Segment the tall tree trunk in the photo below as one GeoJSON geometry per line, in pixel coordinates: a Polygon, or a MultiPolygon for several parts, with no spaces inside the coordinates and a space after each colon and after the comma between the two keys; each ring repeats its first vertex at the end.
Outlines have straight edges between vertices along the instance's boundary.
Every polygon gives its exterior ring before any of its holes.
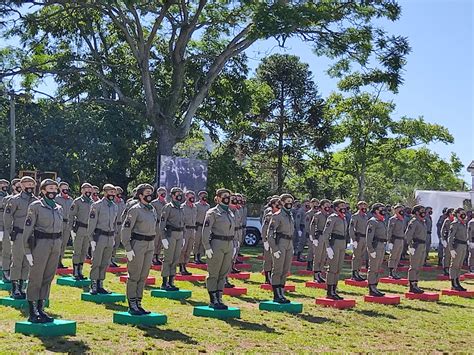
{"type": "Polygon", "coordinates": [[[157,187],[160,183],[161,156],[172,156],[173,148],[177,141],[176,133],[166,125],[158,125],[156,129],[157,129],[157,138],[158,136],[156,159],[156,173],[155,178],[157,187]]]}
{"type": "Polygon", "coordinates": [[[358,188],[358,200],[360,201],[365,199],[365,195],[366,175],[366,164],[364,160],[361,165],[360,173],[358,177],[357,176],[358,188]]]}
{"type": "Polygon", "coordinates": [[[278,126],[279,124],[278,140],[277,163],[277,189],[278,193],[282,192],[284,178],[283,180],[283,153],[284,131],[284,124],[285,116],[284,118],[285,113],[284,104],[284,91],[282,86],[280,95],[281,93],[279,108],[280,108],[278,126]]]}

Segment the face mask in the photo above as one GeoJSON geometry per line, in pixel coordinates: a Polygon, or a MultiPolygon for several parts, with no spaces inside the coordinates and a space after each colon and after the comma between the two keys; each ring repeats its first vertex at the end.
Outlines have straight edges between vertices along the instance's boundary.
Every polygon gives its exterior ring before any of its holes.
{"type": "Polygon", "coordinates": [[[293,205],[292,203],[285,203],[284,206],[284,208],[288,210],[292,209],[293,205]]]}
{"type": "Polygon", "coordinates": [[[324,211],[329,212],[330,211],[330,207],[324,207],[324,211]]]}
{"type": "Polygon", "coordinates": [[[107,199],[110,201],[114,201],[115,197],[115,195],[107,195],[107,199]]]}
{"type": "Polygon", "coordinates": [[[339,208],[339,212],[342,214],[345,214],[346,213],[346,209],[344,208],[340,209],[339,208]]]}
{"type": "Polygon", "coordinates": [[[119,199],[123,198],[122,197],[122,196],[123,195],[119,194],[115,196],[119,199]]]}
{"type": "Polygon", "coordinates": [[[7,192],[8,188],[8,186],[3,186],[2,189],[3,192],[7,192]]]}
{"type": "Polygon", "coordinates": [[[419,216],[422,218],[424,218],[426,215],[426,213],[424,212],[420,213],[419,212],[419,216]]]}
{"type": "Polygon", "coordinates": [[[148,203],[150,203],[152,201],[152,197],[151,195],[147,195],[143,197],[143,200],[148,203]]]}
{"type": "Polygon", "coordinates": [[[34,190],[33,188],[25,188],[25,192],[30,195],[32,195],[34,190]]]}
{"type": "Polygon", "coordinates": [[[60,192],[64,193],[62,194],[69,195],[69,190],[65,189],[60,192]]]}
{"type": "Polygon", "coordinates": [[[194,197],[190,197],[189,200],[190,203],[194,203],[195,202],[195,198],[194,197]]]}
{"type": "Polygon", "coordinates": [[[405,214],[404,211],[399,211],[398,214],[402,216],[405,214]]]}
{"type": "Polygon", "coordinates": [[[91,192],[85,192],[84,195],[90,198],[92,194],[91,192]]]}
{"type": "Polygon", "coordinates": [[[183,200],[183,196],[180,194],[175,196],[176,201],[181,202],[183,200]]]}
{"type": "Polygon", "coordinates": [[[22,191],[21,187],[16,187],[15,190],[16,192],[20,193],[22,191]]]}
{"type": "Polygon", "coordinates": [[[208,201],[207,197],[203,197],[200,199],[204,202],[207,202],[208,201]]]}
{"type": "Polygon", "coordinates": [[[227,205],[230,203],[230,197],[223,197],[221,200],[221,202],[222,204],[227,205]]]}
{"type": "Polygon", "coordinates": [[[431,211],[429,211],[429,215],[432,215],[434,213],[431,211]]]}
{"type": "Polygon", "coordinates": [[[51,199],[51,200],[55,198],[57,196],[57,192],[47,192],[45,196],[47,197],[45,198],[51,199]]]}
{"type": "Polygon", "coordinates": [[[310,206],[309,205],[305,205],[305,209],[308,210],[310,209],[310,206]]]}
{"type": "Polygon", "coordinates": [[[232,199],[231,203],[234,205],[238,204],[237,203],[237,200],[236,199],[232,199]]]}
{"type": "Polygon", "coordinates": [[[160,196],[162,199],[166,198],[166,194],[162,193],[164,194],[160,194],[160,196]]]}
{"type": "Polygon", "coordinates": [[[466,214],[462,213],[461,215],[460,213],[460,218],[464,220],[466,218],[466,214]]]}
{"type": "Polygon", "coordinates": [[[366,213],[367,211],[367,209],[366,208],[362,208],[361,211],[362,213],[366,213]]]}

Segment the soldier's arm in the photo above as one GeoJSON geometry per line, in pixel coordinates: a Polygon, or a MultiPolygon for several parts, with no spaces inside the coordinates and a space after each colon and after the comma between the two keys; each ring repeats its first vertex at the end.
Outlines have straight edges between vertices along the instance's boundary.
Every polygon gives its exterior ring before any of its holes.
{"type": "Polygon", "coordinates": [[[93,238],[94,230],[95,230],[97,225],[97,221],[99,217],[100,209],[99,209],[97,204],[93,203],[95,204],[92,204],[90,209],[88,223],[87,234],[91,240],[92,242],[93,238]]]}
{"type": "Polygon", "coordinates": [[[357,218],[354,217],[356,216],[353,216],[350,221],[348,230],[350,239],[354,242],[355,241],[357,241],[357,238],[355,232],[356,232],[357,224],[357,218]]]}
{"type": "Polygon", "coordinates": [[[34,205],[32,207],[31,204],[28,208],[27,216],[25,221],[24,230],[22,235],[25,254],[31,254],[32,252],[31,248],[33,239],[34,238],[33,233],[37,218],[37,207],[36,209],[34,205]]]}
{"type": "Polygon", "coordinates": [[[449,231],[449,227],[450,221],[448,217],[443,223],[442,228],[442,239],[447,240],[448,235],[449,231]]]}
{"type": "Polygon", "coordinates": [[[372,253],[375,251],[372,244],[373,242],[375,230],[375,226],[373,225],[373,221],[368,220],[370,221],[367,223],[366,236],[366,245],[368,253],[372,253]]]}
{"type": "Polygon", "coordinates": [[[410,221],[408,224],[407,228],[405,232],[405,240],[409,246],[413,238],[415,230],[414,221],[410,221]]]}
{"type": "Polygon", "coordinates": [[[317,223],[317,216],[315,213],[311,219],[311,220],[309,224],[308,236],[311,241],[313,241],[315,234],[317,223]]]}
{"type": "Polygon", "coordinates": [[[78,205],[77,207],[76,201],[73,201],[71,207],[70,207],[68,224],[69,228],[73,229],[72,228],[73,224],[74,224],[75,218],[77,215],[78,209],[78,205]]]}
{"type": "Polygon", "coordinates": [[[334,226],[335,222],[334,222],[332,217],[330,216],[329,216],[326,222],[322,235],[323,242],[327,242],[328,241],[330,236],[332,233],[334,226]]]}
{"type": "Polygon", "coordinates": [[[274,216],[272,216],[270,220],[267,232],[267,238],[271,249],[273,253],[274,253],[279,250],[276,242],[276,232],[278,227],[280,223],[280,219],[278,215],[274,216]]]}
{"type": "Polygon", "coordinates": [[[393,243],[394,242],[393,237],[393,230],[395,225],[395,221],[394,219],[390,219],[387,231],[387,239],[389,243],[393,243]]]}
{"type": "Polygon", "coordinates": [[[469,241],[474,242],[474,220],[468,223],[468,240],[471,240],[469,241]]]}
{"type": "Polygon", "coordinates": [[[202,243],[204,247],[205,251],[206,250],[212,249],[210,243],[210,236],[213,224],[215,223],[215,217],[214,213],[208,211],[206,214],[203,227],[202,234],[202,243]]]}
{"type": "Polygon", "coordinates": [[[453,247],[455,236],[457,231],[457,227],[458,223],[456,222],[452,222],[449,229],[448,240],[448,244],[450,249],[454,248],[453,247]]]}
{"type": "Polygon", "coordinates": [[[440,216],[436,225],[437,229],[437,234],[439,239],[441,239],[442,235],[442,226],[444,221],[443,220],[443,216],[440,216]]]}
{"type": "Polygon", "coordinates": [[[13,225],[13,217],[14,213],[16,210],[16,205],[12,199],[10,199],[7,203],[5,209],[3,219],[4,217],[4,239],[5,237],[7,241],[8,240],[10,239],[10,234],[12,233],[13,225]]]}
{"type": "Polygon", "coordinates": [[[162,239],[166,238],[166,236],[164,232],[166,227],[170,209],[168,205],[167,205],[162,209],[162,213],[161,213],[159,225],[160,235],[162,239]]]}
{"type": "Polygon", "coordinates": [[[128,212],[124,222],[122,225],[121,234],[121,238],[122,244],[123,244],[126,251],[128,252],[132,250],[131,243],[131,232],[136,222],[137,214],[137,210],[135,209],[130,209],[128,212]]]}
{"type": "Polygon", "coordinates": [[[267,239],[268,235],[267,235],[269,223],[270,223],[271,215],[266,215],[264,218],[264,222],[262,228],[262,239],[263,241],[267,241],[267,239]]]}

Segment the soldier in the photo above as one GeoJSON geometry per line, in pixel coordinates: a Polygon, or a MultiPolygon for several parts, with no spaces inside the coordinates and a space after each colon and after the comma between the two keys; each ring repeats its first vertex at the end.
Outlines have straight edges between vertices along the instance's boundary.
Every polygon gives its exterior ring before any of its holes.
{"type": "Polygon", "coordinates": [[[424,291],[418,287],[419,271],[424,261],[425,256],[427,229],[424,220],[426,215],[425,208],[420,205],[415,205],[412,210],[413,217],[408,224],[405,234],[405,238],[408,245],[408,253],[410,256],[410,265],[408,273],[408,278],[410,283],[410,287],[409,291],[415,293],[423,293],[424,291]]]}
{"type": "Polygon", "coordinates": [[[297,236],[296,240],[294,242],[294,246],[296,246],[294,252],[299,262],[304,262],[305,260],[302,255],[303,249],[306,241],[305,236],[305,217],[306,213],[311,209],[309,200],[304,200],[300,208],[296,211],[295,220],[295,225],[297,236]],[[300,249],[300,245],[302,246],[300,249]]]}
{"type": "Polygon", "coordinates": [[[459,279],[461,268],[467,252],[467,243],[468,239],[466,218],[467,216],[463,208],[458,208],[454,211],[455,215],[455,220],[451,223],[449,231],[448,241],[451,257],[451,262],[449,271],[449,275],[452,286],[452,290],[461,291],[467,291],[460,283],[459,279]]]}
{"type": "Polygon", "coordinates": [[[309,210],[305,212],[304,221],[304,229],[302,237],[298,246],[298,252],[303,252],[306,245],[308,246],[307,266],[306,270],[312,270],[313,264],[313,243],[309,240],[310,224],[312,219],[314,215],[318,210],[319,205],[319,201],[314,198],[309,201],[309,210]]]}
{"type": "Polygon", "coordinates": [[[30,266],[30,270],[27,289],[27,298],[29,306],[29,316],[28,321],[35,323],[43,323],[52,322],[55,320],[44,312],[45,301],[49,299],[51,283],[54,277],[61,253],[62,242],[62,233],[64,226],[63,207],[55,202],[55,198],[57,194],[58,185],[54,180],[46,179],[40,183],[40,190],[43,196],[41,199],[35,201],[30,204],[24,226],[24,230],[22,241],[26,258],[30,266]]]}
{"type": "Polygon", "coordinates": [[[246,216],[247,211],[243,204],[243,195],[239,193],[236,193],[236,207],[240,214],[240,223],[241,223],[238,229],[239,233],[238,234],[236,249],[235,263],[237,264],[244,263],[237,258],[238,256],[242,256],[244,255],[240,254],[240,249],[242,245],[245,234],[247,215],[246,216]]]}
{"type": "MultiPolygon", "coordinates": [[[[240,246],[242,246],[242,244],[245,238],[246,234],[247,220],[248,216],[247,197],[244,195],[242,195],[242,199],[240,204],[242,209],[242,235],[240,239],[240,246]]],[[[242,256],[239,252],[238,256],[242,256]]]]}
{"type": "MultiPolygon", "coordinates": [[[[3,253],[3,248],[9,243],[3,242],[3,241],[4,231],[3,233],[4,227],[3,217],[4,207],[3,203],[4,199],[8,196],[9,181],[4,179],[0,179],[0,242],[2,246],[2,255],[3,253]]],[[[5,269],[9,271],[10,266],[8,261],[8,266],[4,266],[3,264],[3,260],[1,260],[2,262],[2,270],[5,269]]]]}
{"type": "Polygon", "coordinates": [[[71,206],[68,220],[69,226],[75,234],[73,245],[73,255],[72,259],[73,263],[73,275],[76,280],[82,280],[87,278],[82,273],[84,263],[89,245],[89,235],[87,234],[89,214],[90,214],[90,209],[92,202],[91,196],[93,192],[93,188],[91,184],[87,183],[83,183],[81,186],[81,196],[74,200],[71,206]]]}
{"type": "Polygon", "coordinates": [[[73,200],[70,196],[70,191],[68,182],[63,181],[59,183],[59,193],[56,197],[54,201],[62,207],[63,215],[64,219],[63,223],[62,238],[61,252],[59,261],[58,265],[58,269],[62,269],[66,268],[62,263],[67,245],[69,241],[71,230],[69,224],[69,214],[73,200]]]}
{"type": "Polygon", "coordinates": [[[385,222],[385,206],[380,203],[375,203],[371,209],[373,215],[370,219],[367,224],[366,239],[367,251],[369,255],[368,280],[369,294],[372,296],[381,297],[385,295],[385,294],[378,290],[377,287],[379,279],[379,271],[383,262],[385,251],[385,245],[387,241],[387,232],[385,222]]]}
{"type": "Polygon", "coordinates": [[[87,233],[90,239],[90,243],[92,251],[92,262],[90,276],[91,282],[90,293],[93,295],[98,294],[108,294],[111,293],[104,289],[103,284],[106,274],[106,270],[110,263],[115,239],[115,230],[118,211],[118,207],[114,202],[117,192],[115,186],[111,184],[105,184],[103,187],[103,198],[93,203],[90,210],[87,233]]]}
{"type": "Polygon", "coordinates": [[[100,188],[98,186],[94,185],[93,184],[93,189],[92,198],[93,202],[95,202],[99,201],[100,197],[100,188]]]}
{"type": "Polygon", "coordinates": [[[313,265],[314,281],[321,283],[325,283],[326,281],[322,275],[322,271],[326,258],[326,244],[321,237],[326,223],[327,219],[331,212],[331,202],[326,199],[322,199],[319,204],[320,209],[313,217],[310,224],[309,233],[309,238],[312,244],[313,250],[313,265]]]}
{"type": "Polygon", "coordinates": [[[206,280],[206,285],[210,299],[209,307],[220,310],[229,308],[224,304],[222,299],[225,279],[231,268],[235,235],[235,220],[234,215],[229,208],[230,198],[231,192],[227,189],[218,189],[215,196],[216,206],[207,210],[202,233],[202,241],[205,251],[208,267],[208,276],[206,280]]]}
{"type": "Polygon", "coordinates": [[[111,267],[118,267],[118,265],[114,259],[116,258],[117,251],[120,245],[121,239],[120,233],[122,224],[122,214],[124,213],[126,206],[125,202],[123,198],[123,189],[119,186],[115,186],[117,193],[115,199],[115,204],[117,205],[118,209],[116,224],[115,229],[114,245],[112,255],[112,260],[110,264],[111,267]]]}
{"type": "Polygon", "coordinates": [[[367,214],[367,210],[368,204],[364,201],[359,201],[357,204],[358,210],[352,217],[349,224],[349,235],[352,241],[353,247],[352,270],[352,279],[358,281],[363,281],[366,279],[359,274],[367,247],[366,242],[366,234],[368,217],[367,214]]]}
{"type": "Polygon", "coordinates": [[[205,216],[207,212],[210,208],[208,201],[208,195],[206,191],[201,191],[198,193],[199,201],[195,203],[197,209],[196,222],[197,230],[196,230],[194,246],[193,250],[194,260],[195,264],[203,264],[205,263],[201,260],[201,256],[204,252],[204,248],[202,242],[202,229],[204,222],[205,216]]]}
{"type": "Polygon", "coordinates": [[[186,269],[186,264],[189,260],[192,248],[193,248],[197,226],[196,225],[197,208],[195,205],[195,193],[192,191],[187,191],[185,195],[186,201],[182,205],[183,210],[184,214],[184,222],[185,228],[184,233],[183,248],[182,248],[179,260],[179,268],[181,275],[193,275],[186,269]]]}
{"type": "Polygon", "coordinates": [[[343,265],[346,244],[347,222],[345,217],[346,209],[346,202],[340,199],[333,201],[334,211],[328,218],[322,234],[322,240],[327,246],[326,250],[329,261],[329,266],[326,283],[327,285],[327,298],[338,300],[342,300],[343,298],[337,294],[337,286],[339,275],[343,265]]]}
{"type": "Polygon", "coordinates": [[[11,297],[15,299],[26,299],[26,294],[23,289],[24,283],[28,279],[29,264],[25,256],[25,252],[23,242],[23,236],[25,221],[27,214],[28,206],[37,199],[33,194],[35,189],[36,183],[33,177],[23,176],[20,181],[22,192],[14,196],[7,202],[4,213],[5,240],[10,240],[12,244],[12,256],[11,275],[12,284],[11,297]]]}
{"type": "Polygon", "coordinates": [[[468,236],[469,256],[469,260],[468,264],[470,273],[474,273],[474,219],[471,219],[468,223],[468,236]]]}
{"type": "Polygon", "coordinates": [[[404,245],[405,238],[404,236],[404,232],[406,228],[404,218],[404,205],[397,204],[394,208],[395,212],[394,216],[390,217],[388,225],[387,237],[388,241],[388,248],[387,248],[390,252],[389,261],[388,259],[389,277],[393,279],[397,280],[401,278],[396,272],[400,260],[404,245]]]}
{"type": "Polygon", "coordinates": [[[442,215],[439,218],[436,224],[436,225],[438,240],[439,241],[437,250],[438,254],[438,266],[442,267],[443,253],[443,246],[441,242],[442,238],[442,232],[441,234],[442,226],[444,221],[448,216],[447,217],[447,212],[448,208],[444,207],[442,211],[442,215]]]}
{"type": "Polygon", "coordinates": [[[426,213],[425,222],[427,230],[426,247],[426,253],[425,257],[424,266],[428,266],[427,261],[429,256],[429,252],[431,248],[431,243],[432,239],[431,234],[432,236],[432,217],[431,217],[433,213],[432,208],[427,206],[426,209],[426,213]]]}
{"type": "Polygon", "coordinates": [[[273,214],[278,213],[281,209],[281,205],[280,201],[279,196],[274,196],[269,202],[268,207],[264,211],[263,221],[262,226],[262,238],[264,249],[264,254],[263,269],[265,277],[265,284],[271,284],[272,259],[272,255],[270,251],[270,245],[268,239],[268,227],[270,223],[273,214]]]}
{"type": "MultiPolygon", "coordinates": [[[[232,264],[231,273],[240,273],[240,270],[236,268],[236,263],[238,263],[237,258],[237,252],[239,248],[239,242],[241,234],[242,222],[242,216],[240,208],[238,204],[238,199],[236,194],[232,194],[230,199],[231,201],[229,207],[232,212],[233,212],[234,216],[235,228],[234,232],[235,234],[233,252],[233,260],[232,264]]],[[[226,279],[226,288],[234,286],[227,281],[226,279]]]]}
{"type": "Polygon", "coordinates": [[[129,308],[128,312],[133,315],[142,315],[151,313],[142,308],[141,304],[145,283],[148,276],[152,261],[155,245],[154,241],[157,227],[158,218],[155,210],[151,204],[152,199],[153,187],[148,184],[140,184],[137,189],[136,193],[139,203],[134,204],[128,211],[121,231],[122,242],[125,248],[128,262],[127,296],[128,300],[129,308]]]}
{"type": "Polygon", "coordinates": [[[182,207],[183,197],[183,191],[178,187],[173,187],[170,192],[171,194],[171,201],[164,206],[162,212],[159,224],[159,229],[161,234],[163,249],[164,247],[164,259],[162,269],[162,278],[163,280],[161,288],[167,291],[175,291],[179,290],[174,284],[174,278],[176,273],[176,269],[183,243],[184,217],[184,212],[182,207]]]}
{"type": "MultiPolygon", "coordinates": [[[[151,203],[155,210],[159,219],[160,219],[163,208],[166,204],[166,199],[167,191],[165,187],[160,187],[157,191],[157,198],[151,203]]],[[[155,239],[155,250],[153,260],[153,265],[162,265],[162,261],[160,260],[160,256],[162,248],[160,229],[157,227],[158,234],[155,239]]]]}
{"type": "Polygon", "coordinates": [[[293,196],[289,194],[282,194],[280,197],[280,202],[282,206],[281,210],[272,215],[268,229],[268,239],[272,256],[272,268],[271,281],[274,294],[274,302],[281,303],[291,303],[285,296],[284,289],[288,273],[290,269],[293,255],[293,239],[295,224],[294,218],[292,213],[293,201],[293,196]]]}
{"type": "MultiPolygon", "coordinates": [[[[7,236],[4,232],[3,239],[4,240],[2,248],[2,281],[6,283],[10,283],[11,281],[10,277],[11,259],[11,243],[7,236]]],[[[3,198],[2,203],[0,207],[1,212],[0,219],[3,227],[4,226],[4,211],[7,204],[10,199],[14,196],[22,192],[20,181],[20,179],[16,178],[11,181],[12,190],[11,194],[3,198]]],[[[4,227],[1,230],[4,231],[4,227]]]]}
{"type": "Polygon", "coordinates": [[[441,237],[440,242],[443,248],[443,258],[442,262],[443,272],[444,276],[449,276],[449,269],[451,262],[451,256],[448,244],[449,229],[451,224],[454,220],[454,208],[449,208],[447,211],[447,217],[444,221],[442,225],[441,232],[441,237]]]}

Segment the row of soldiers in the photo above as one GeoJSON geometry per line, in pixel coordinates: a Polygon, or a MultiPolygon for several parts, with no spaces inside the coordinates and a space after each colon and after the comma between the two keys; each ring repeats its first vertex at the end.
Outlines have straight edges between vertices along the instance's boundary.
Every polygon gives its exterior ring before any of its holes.
{"type": "MultiPolygon", "coordinates": [[[[338,280],[341,269],[348,240],[352,241],[353,252],[352,261],[352,279],[359,281],[367,280],[359,273],[364,259],[367,255],[369,294],[373,296],[384,296],[377,288],[379,272],[387,249],[390,253],[388,264],[391,279],[401,279],[396,271],[405,246],[410,257],[410,265],[408,276],[410,283],[410,292],[419,293],[424,292],[418,287],[419,270],[425,263],[431,242],[431,217],[432,209],[419,205],[410,209],[410,220],[406,220],[406,207],[400,204],[394,206],[394,216],[388,216],[387,206],[380,203],[372,204],[370,211],[365,201],[358,201],[358,211],[348,219],[347,203],[341,200],[330,201],[326,199],[319,201],[315,199],[308,201],[308,209],[305,213],[304,224],[298,223],[292,201],[292,195],[285,195],[269,197],[267,206],[263,213],[263,222],[262,235],[264,247],[264,260],[263,267],[267,283],[279,286],[283,283],[291,264],[291,257],[295,255],[300,256],[300,251],[293,252],[293,242],[299,247],[309,241],[308,264],[314,272],[314,280],[319,283],[327,283],[328,298],[341,299],[336,290],[338,280]],[[323,276],[323,268],[328,265],[327,280],[323,276]]],[[[445,249],[443,261],[444,269],[449,276],[454,290],[465,290],[459,282],[460,270],[469,248],[471,259],[474,252],[474,220],[468,221],[466,212],[461,208],[449,209],[450,215],[445,218],[441,231],[443,237],[442,244],[445,249]]],[[[285,301],[280,292],[275,301],[285,301]]]]}

